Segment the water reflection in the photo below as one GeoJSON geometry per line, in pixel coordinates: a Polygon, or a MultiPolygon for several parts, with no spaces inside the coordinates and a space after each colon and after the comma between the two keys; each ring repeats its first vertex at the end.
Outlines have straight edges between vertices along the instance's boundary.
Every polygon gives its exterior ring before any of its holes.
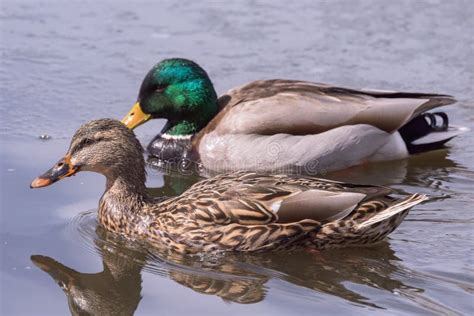
{"type": "MultiPolygon", "coordinates": [[[[140,301],[141,286],[142,280],[141,275],[142,261],[131,260],[130,257],[117,255],[110,252],[104,251],[102,255],[103,267],[103,271],[96,273],[82,273],[64,265],[50,257],[38,255],[31,256],[31,259],[34,264],[45,272],[49,274],[64,292],[67,298],[69,308],[72,315],[133,315],[140,301]]],[[[122,248],[123,254],[127,252],[126,248],[122,248]]]]}
{"type": "MultiPolygon", "coordinates": [[[[323,174],[316,175],[316,176],[335,180],[362,184],[381,185],[410,184],[424,187],[439,188],[436,179],[449,177],[453,169],[465,169],[467,168],[450,159],[448,148],[435,151],[427,152],[404,159],[365,164],[346,169],[323,174]]],[[[175,164],[165,166],[161,164],[152,163],[149,156],[148,165],[152,172],[163,174],[165,185],[161,188],[153,188],[149,189],[149,193],[155,196],[173,196],[178,195],[185,191],[190,186],[204,177],[213,176],[212,172],[196,168],[187,169],[183,170],[174,168],[175,164]]]]}
{"type": "MultiPolygon", "coordinates": [[[[148,188],[148,194],[155,197],[160,198],[174,197],[181,194],[193,184],[201,179],[203,179],[196,175],[188,175],[190,176],[180,174],[177,172],[173,173],[162,173],[164,185],[161,187],[152,188],[148,188]]],[[[156,169],[157,171],[161,171],[161,169],[156,169]]]]}
{"type": "MultiPolygon", "coordinates": [[[[265,285],[272,278],[280,279],[301,287],[301,296],[308,295],[302,288],[314,290],[314,294],[325,293],[359,304],[375,307],[379,307],[367,297],[351,289],[351,285],[357,284],[392,292],[421,292],[423,290],[407,286],[392,276],[399,272],[399,260],[387,242],[372,248],[363,248],[347,249],[342,251],[274,253],[262,254],[228,254],[217,257],[191,257],[156,249],[150,252],[145,245],[128,241],[105,230],[95,222],[95,229],[83,228],[81,234],[87,231],[93,235],[84,236],[91,241],[96,252],[102,257],[103,271],[96,273],[81,273],[49,257],[34,254],[31,259],[35,265],[50,275],[65,292],[72,315],[132,315],[140,302],[141,294],[142,270],[166,277],[199,293],[218,296],[228,302],[243,304],[253,304],[265,299],[267,289],[265,285]]],[[[87,223],[96,214],[88,213],[80,223],[87,223]]]]}
{"type": "Polygon", "coordinates": [[[449,150],[443,149],[412,156],[406,159],[375,163],[358,166],[344,170],[338,171],[324,175],[329,178],[341,181],[350,181],[356,183],[377,185],[402,184],[420,185],[424,187],[428,186],[436,188],[433,184],[433,178],[448,177],[452,168],[459,168],[464,169],[464,167],[449,158],[449,150]]]}

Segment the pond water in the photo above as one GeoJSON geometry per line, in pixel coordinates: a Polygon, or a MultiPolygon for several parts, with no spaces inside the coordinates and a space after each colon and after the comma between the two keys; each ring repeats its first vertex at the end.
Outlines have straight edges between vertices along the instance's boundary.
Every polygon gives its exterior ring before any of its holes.
{"type": "MultiPolygon", "coordinates": [[[[65,153],[72,133],[85,121],[103,117],[121,118],[134,103],[141,80],[151,66],[163,58],[184,57],[195,60],[207,70],[219,92],[255,79],[286,78],[325,82],[357,88],[392,89],[453,94],[460,102],[446,109],[453,124],[474,127],[474,1],[299,1],[291,4],[287,1],[243,1],[239,2],[157,1],[116,2],[108,1],[21,1],[3,0],[1,4],[0,73],[1,197],[0,230],[1,262],[0,315],[63,315],[87,311],[93,315],[217,314],[235,315],[344,314],[392,314],[415,313],[449,315],[474,313],[474,192],[474,142],[471,133],[466,133],[450,142],[447,149],[396,161],[355,168],[325,176],[344,181],[387,185],[405,192],[420,192],[434,197],[431,201],[415,208],[387,241],[375,247],[313,253],[306,252],[191,258],[149,252],[140,245],[110,235],[96,225],[96,206],[106,184],[98,174],[83,173],[44,189],[30,191],[29,183],[65,153]]],[[[165,174],[149,169],[148,185],[157,196],[178,194],[197,179],[165,174]]],[[[158,120],[137,129],[137,134],[145,146],[165,122],[158,120]]]]}

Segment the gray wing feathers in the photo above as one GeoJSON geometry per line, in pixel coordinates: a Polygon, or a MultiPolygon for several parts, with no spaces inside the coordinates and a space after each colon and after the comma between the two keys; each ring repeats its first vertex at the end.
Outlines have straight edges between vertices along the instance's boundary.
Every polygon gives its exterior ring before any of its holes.
{"type": "Polygon", "coordinates": [[[333,221],[346,217],[366,196],[365,194],[352,192],[336,192],[317,190],[308,190],[288,197],[278,204],[274,211],[278,217],[278,222],[284,223],[295,222],[306,219],[311,219],[319,221],[333,221]]]}
{"type": "Polygon", "coordinates": [[[300,135],[320,133],[339,126],[357,124],[369,124],[377,127],[387,132],[395,131],[419,114],[439,106],[450,104],[456,102],[451,96],[431,94],[396,92],[384,92],[372,90],[356,90],[298,81],[282,80],[267,80],[254,82],[242,87],[229,91],[227,95],[232,101],[228,104],[231,108],[220,125],[219,132],[224,133],[252,133],[266,135],[281,133],[300,135]]]}

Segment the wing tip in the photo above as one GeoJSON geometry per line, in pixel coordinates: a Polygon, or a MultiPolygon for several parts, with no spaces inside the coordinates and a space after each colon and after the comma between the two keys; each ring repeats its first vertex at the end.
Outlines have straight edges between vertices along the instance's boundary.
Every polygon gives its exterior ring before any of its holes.
{"type": "Polygon", "coordinates": [[[398,202],[398,203],[375,215],[364,222],[359,224],[359,228],[365,228],[372,225],[386,220],[397,214],[409,209],[421,203],[430,199],[428,195],[424,194],[415,193],[405,199],[398,202]]]}

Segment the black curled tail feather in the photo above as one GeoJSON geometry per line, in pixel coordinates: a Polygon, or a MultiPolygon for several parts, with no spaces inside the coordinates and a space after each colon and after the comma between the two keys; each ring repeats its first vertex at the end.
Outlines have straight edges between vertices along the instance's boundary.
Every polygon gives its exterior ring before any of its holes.
{"type": "Polygon", "coordinates": [[[409,154],[414,154],[443,148],[445,143],[459,134],[450,130],[449,119],[446,113],[442,112],[434,112],[432,113],[423,113],[415,117],[399,129],[399,133],[406,144],[409,154]],[[426,137],[432,133],[432,137],[426,137]]]}

